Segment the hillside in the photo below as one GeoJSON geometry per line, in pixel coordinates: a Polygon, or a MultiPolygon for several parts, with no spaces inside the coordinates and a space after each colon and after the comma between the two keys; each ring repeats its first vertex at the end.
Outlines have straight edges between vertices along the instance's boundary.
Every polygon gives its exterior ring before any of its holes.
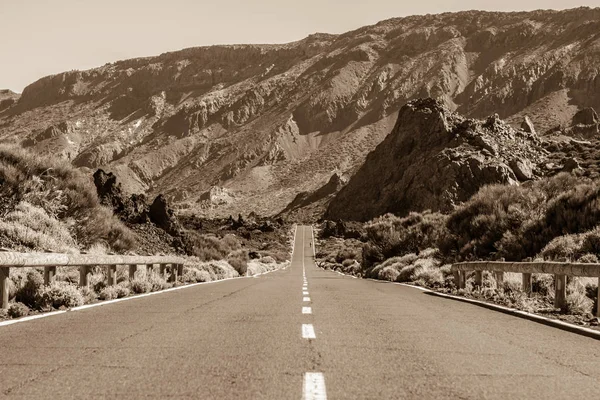
{"type": "Polygon", "coordinates": [[[360,167],[367,156],[393,129],[398,110],[411,99],[426,97],[437,98],[443,106],[468,118],[486,118],[494,113],[517,127],[528,114],[540,135],[560,124],[567,125],[578,110],[589,106],[600,110],[600,76],[597,66],[600,61],[600,9],[579,8],[574,10],[503,13],[473,11],[391,19],[341,35],[315,34],[297,42],[280,45],[244,45],[191,48],[154,57],[121,61],[86,71],[71,71],[38,80],[0,106],[0,142],[17,142],[37,152],[56,154],[91,172],[99,168],[115,173],[128,193],[162,194],[182,207],[213,217],[241,213],[275,214],[286,208],[300,192],[312,192],[328,183],[334,171],[350,176],[360,167]]]}

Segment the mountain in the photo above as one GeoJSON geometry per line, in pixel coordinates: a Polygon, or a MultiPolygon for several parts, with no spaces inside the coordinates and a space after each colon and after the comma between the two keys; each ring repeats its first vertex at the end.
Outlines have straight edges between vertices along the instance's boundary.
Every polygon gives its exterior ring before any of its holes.
{"type": "Polygon", "coordinates": [[[208,217],[242,213],[275,214],[287,208],[300,192],[312,192],[327,185],[334,172],[344,176],[354,175],[370,152],[393,130],[398,110],[412,99],[434,97],[448,112],[458,112],[466,117],[484,119],[494,114],[517,127],[527,114],[541,137],[556,126],[567,125],[579,110],[589,107],[600,109],[600,9],[579,8],[570,10],[503,13],[473,11],[391,19],[339,35],[315,34],[297,42],[279,45],[235,45],[192,48],[151,57],[121,61],[86,71],[72,71],[46,77],[26,87],[20,97],[11,95],[4,107],[0,106],[0,142],[18,142],[34,151],[60,155],[90,173],[101,168],[116,175],[126,191],[164,195],[184,209],[197,210],[208,217]],[[220,201],[207,201],[217,196],[220,201]]]}

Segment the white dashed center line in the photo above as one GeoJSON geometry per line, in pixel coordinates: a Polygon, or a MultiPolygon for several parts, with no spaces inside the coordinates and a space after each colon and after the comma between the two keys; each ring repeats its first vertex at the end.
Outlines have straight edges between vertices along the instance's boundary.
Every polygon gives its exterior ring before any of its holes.
{"type": "Polygon", "coordinates": [[[314,328],[312,324],[302,324],[302,337],[306,339],[315,339],[316,337],[314,328]]]}
{"type": "Polygon", "coordinates": [[[302,314],[312,314],[312,308],[310,307],[302,307],[302,314]]]}
{"type": "Polygon", "coordinates": [[[309,302],[311,301],[310,297],[305,297],[307,296],[303,297],[303,302],[309,302]]]}
{"type": "Polygon", "coordinates": [[[309,294],[309,292],[307,291],[303,291],[303,295],[306,296],[310,295],[309,294]]]}
{"type": "Polygon", "coordinates": [[[303,395],[303,400],[325,400],[327,399],[324,375],[318,372],[306,372],[304,376],[303,395]]]}

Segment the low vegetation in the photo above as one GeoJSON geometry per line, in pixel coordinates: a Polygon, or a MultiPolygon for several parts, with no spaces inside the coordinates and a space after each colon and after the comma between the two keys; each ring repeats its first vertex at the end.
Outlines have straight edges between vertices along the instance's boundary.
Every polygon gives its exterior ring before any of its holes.
{"type": "MultiPolygon", "coordinates": [[[[164,227],[145,218],[125,218],[113,204],[99,201],[97,189],[91,179],[67,163],[31,154],[17,147],[0,146],[0,246],[14,251],[42,251],[76,253],[83,251],[98,254],[135,252],[139,254],[154,254],[159,252],[181,256],[187,259],[183,275],[179,277],[179,284],[205,282],[267,272],[284,266],[290,258],[291,228],[282,221],[274,222],[256,217],[221,220],[195,220],[188,216],[182,224],[167,206],[158,210],[159,218],[162,211],[169,220],[164,227]]],[[[96,267],[90,277],[88,287],[78,288],[79,274],[75,268],[59,268],[53,284],[43,285],[43,269],[25,268],[12,268],[10,276],[10,308],[0,311],[0,319],[20,317],[32,313],[74,307],[103,300],[111,300],[165,289],[174,285],[158,274],[139,271],[133,280],[129,280],[126,266],[117,268],[117,286],[107,286],[104,268],[96,267]]],[[[137,205],[141,204],[141,196],[134,195],[137,205]]],[[[118,194],[125,197],[119,187],[118,194]]]]}
{"type": "Polygon", "coordinates": [[[113,214],[112,210],[100,205],[94,189],[86,177],[67,163],[36,155],[16,147],[0,146],[0,197],[2,201],[0,208],[0,246],[25,250],[72,252],[89,247],[97,243],[103,243],[113,251],[125,251],[133,249],[136,245],[135,236],[113,214]]]}
{"type": "MultiPolygon", "coordinates": [[[[322,225],[317,257],[322,267],[362,277],[417,284],[444,291],[457,293],[450,267],[453,262],[476,260],[530,261],[534,260],[596,262],[600,259],[600,182],[566,173],[561,173],[553,177],[518,186],[494,185],[484,187],[469,200],[447,215],[432,212],[410,213],[406,218],[387,214],[350,230],[361,234],[346,235],[345,223],[327,221],[322,225]]],[[[529,296],[521,290],[520,274],[509,274],[501,284],[497,284],[491,274],[485,274],[483,288],[474,287],[474,277],[469,274],[466,287],[460,294],[492,301],[525,310],[539,312],[554,312],[554,283],[551,275],[534,274],[534,294],[529,296]]],[[[587,321],[595,311],[597,295],[597,279],[573,278],[568,281],[567,306],[561,313],[577,316],[578,321],[587,321]]]]}

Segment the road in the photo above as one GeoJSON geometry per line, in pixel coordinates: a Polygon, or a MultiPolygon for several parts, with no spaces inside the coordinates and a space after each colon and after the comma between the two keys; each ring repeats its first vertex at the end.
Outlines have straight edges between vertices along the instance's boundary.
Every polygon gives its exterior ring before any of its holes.
{"type": "Polygon", "coordinates": [[[600,391],[600,341],[472,305],[434,297],[413,288],[387,283],[356,279],[317,269],[313,259],[310,227],[298,227],[292,264],[288,269],[257,277],[213,283],[0,327],[0,398],[88,398],[313,399],[538,399],[597,398],[600,391]]]}

